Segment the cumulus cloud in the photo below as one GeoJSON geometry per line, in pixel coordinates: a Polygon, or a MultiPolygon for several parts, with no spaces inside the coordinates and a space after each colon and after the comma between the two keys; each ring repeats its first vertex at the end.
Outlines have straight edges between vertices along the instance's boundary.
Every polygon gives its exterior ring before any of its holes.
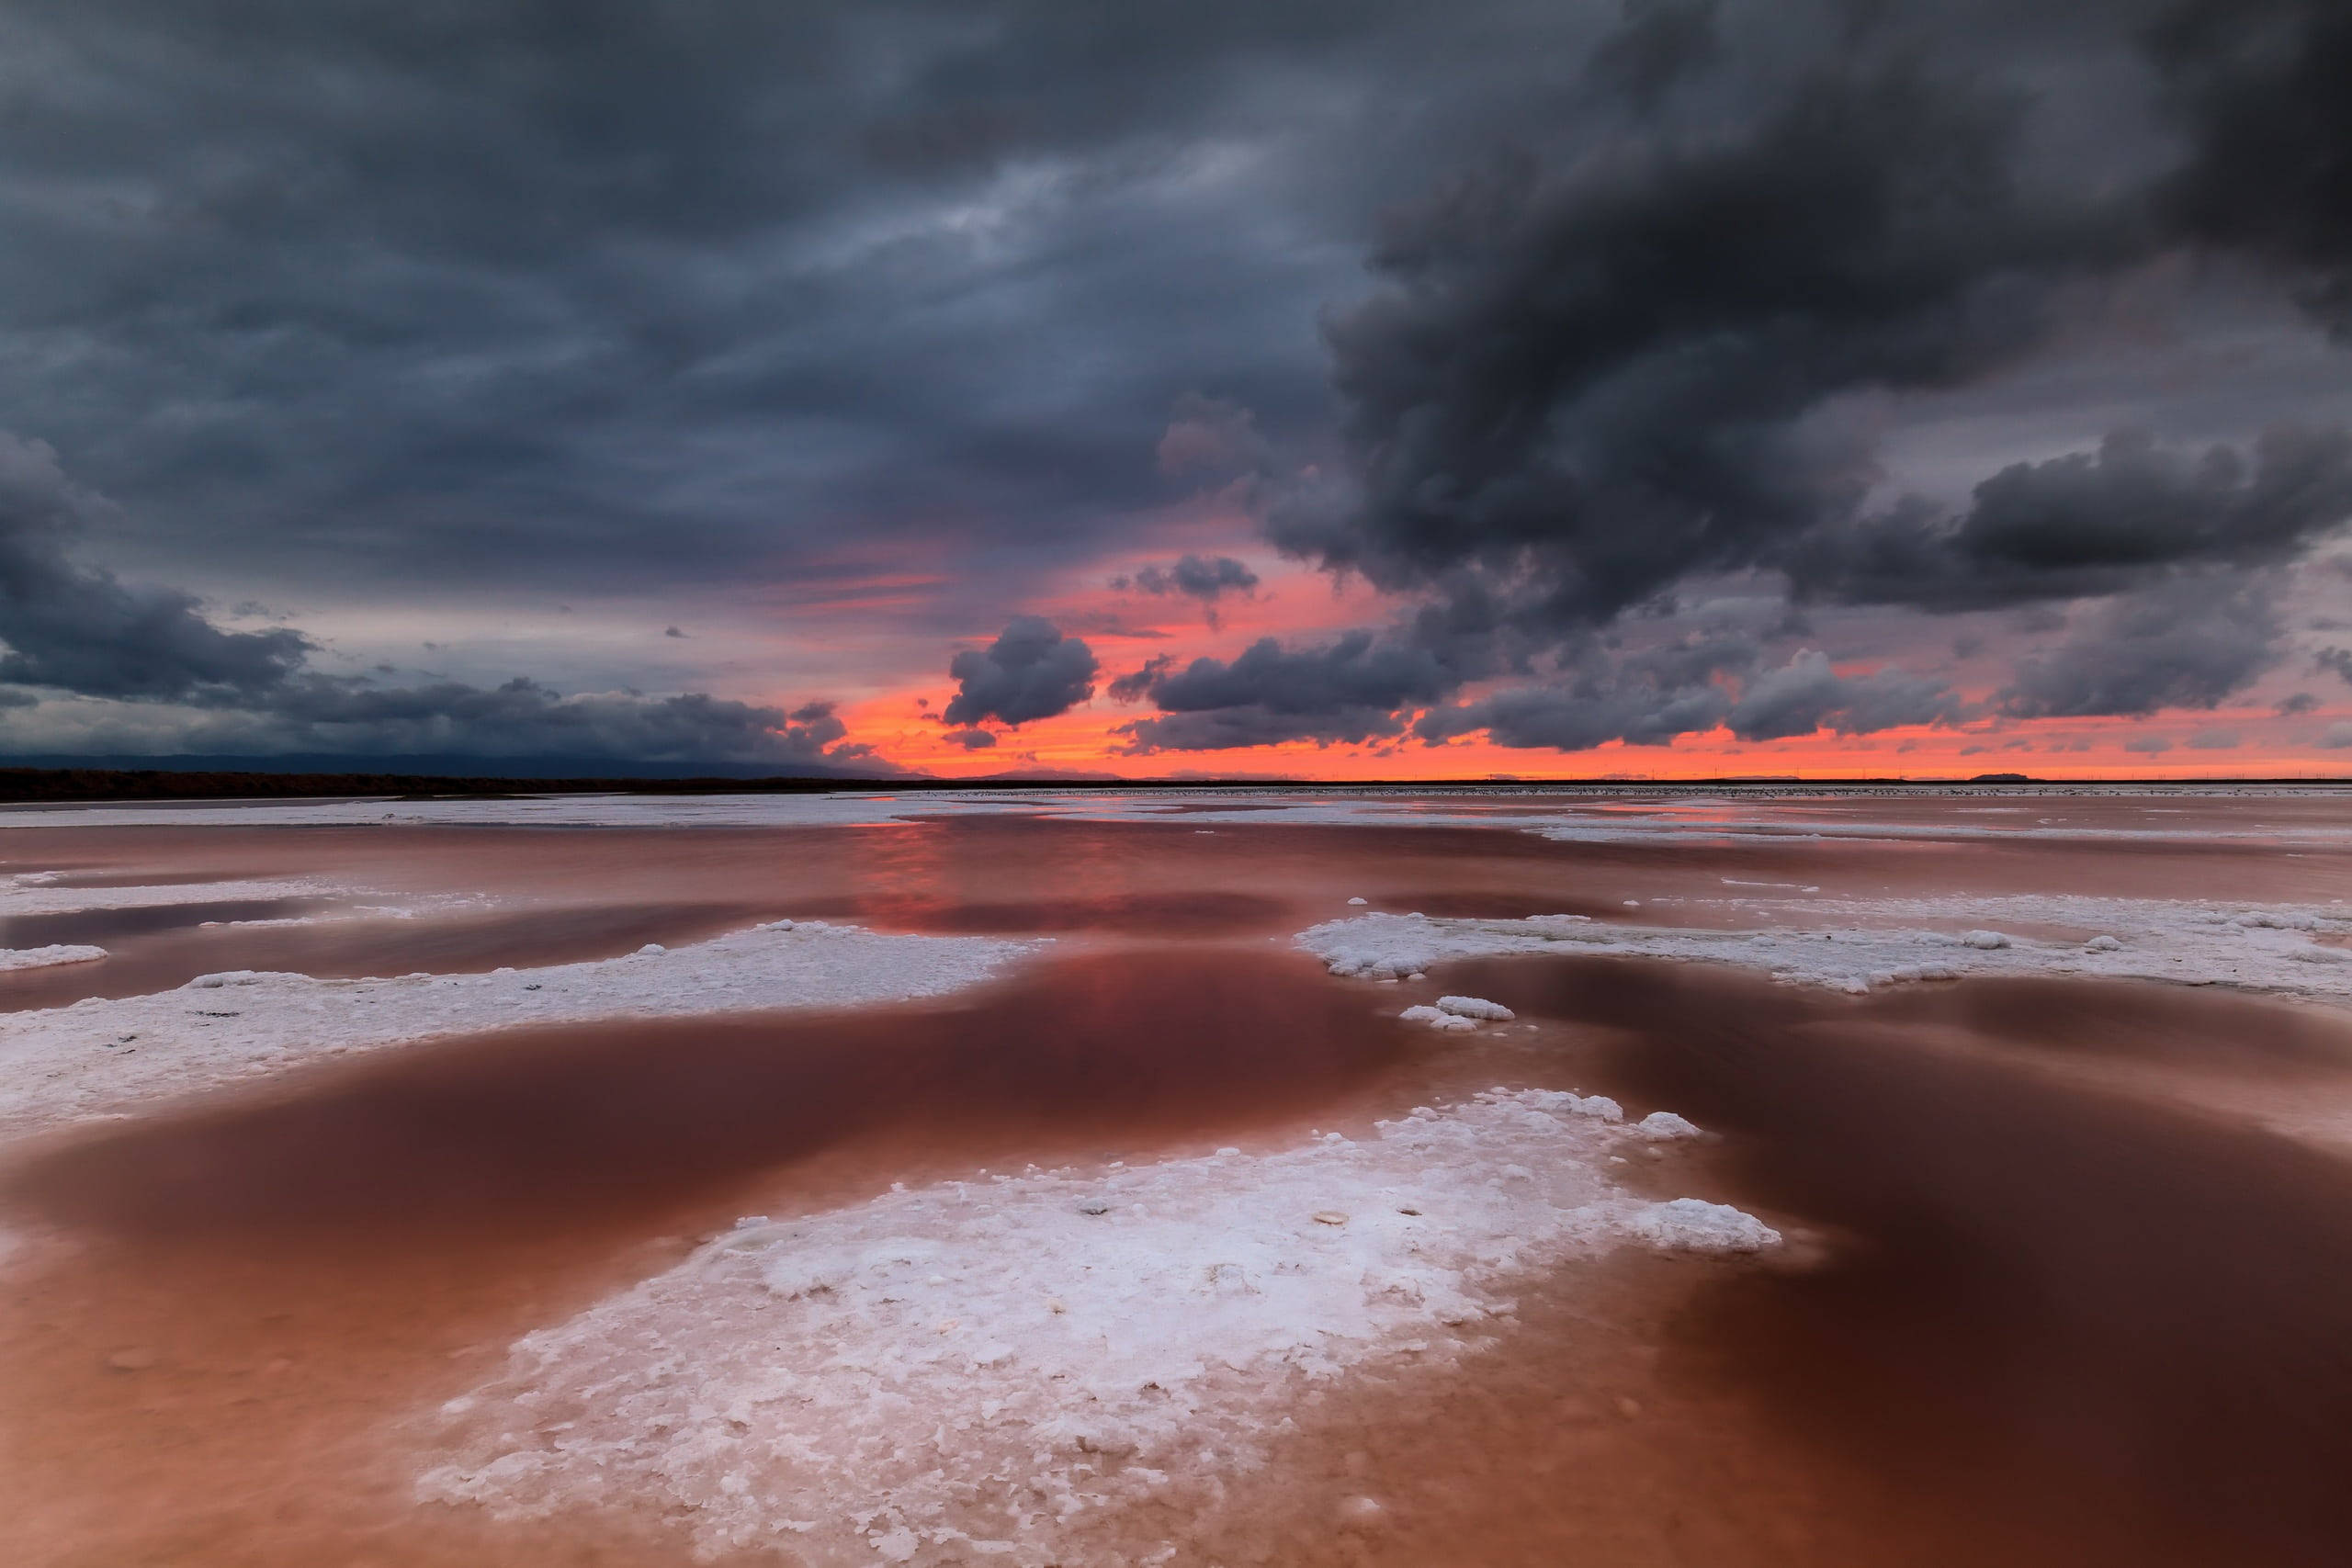
{"type": "Polygon", "coordinates": [[[1013,618],[988,649],[959,651],[950,661],[949,673],[958,683],[958,691],[942,711],[943,721],[950,727],[970,728],[991,717],[1009,726],[1058,716],[1091,697],[1101,665],[1084,640],[1067,637],[1043,617],[1024,615],[1013,618]]]}
{"type": "Polygon", "coordinates": [[[1157,660],[1118,683],[1118,693],[1130,698],[1148,696],[1163,716],[1123,726],[1130,753],[1228,749],[1287,741],[1354,742],[1399,735],[1405,727],[1396,710],[1438,702],[1459,688],[1462,677],[1432,650],[1354,631],[1320,649],[1288,649],[1273,637],[1260,638],[1231,661],[1202,657],[1182,667],[1157,660]]]}
{"type": "Polygon", "coordinates": [[[1114,588],[1131,589],[1156,595],[1180,594],[1210,603],[1228,592],[1247,593],[1257,587],[1260,578],[1238,558],[1222,556],[1209,558],[1187,552],[1170,566],[1148,565],[1130,577],[1113,580],[1114,588]]]}
{"type": "Polygon", "coordinates": [[[1187,392],[1178,400],[1170,423],[1157,446],[1156,456],[1159,472],[1171,478],[1227,478],[1258,470],[1270,465],[1273,451],[1264,436],[1257,430],[1253,411],[1228,400],[1187,392]]]}

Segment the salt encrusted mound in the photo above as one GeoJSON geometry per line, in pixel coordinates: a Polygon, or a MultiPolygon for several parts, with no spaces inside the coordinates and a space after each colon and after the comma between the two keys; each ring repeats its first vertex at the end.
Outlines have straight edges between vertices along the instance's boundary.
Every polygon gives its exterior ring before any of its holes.
{"type": "Polygon", "coordinates": [[[1510,1021],[1517,1016],[1511,1010],[1491,1000],[1461,996],[1443,996],[1434,1004],[1440,1011],[1468,1019],[1489,1021],[1510,1021]]]}
{"type": "Polygon", "coordinates": [[[52,944],[30,949],[0,949],[0,972],[9,972],[97,961],[107,957],[107,951],[100,946],[52,944]]]}
{"type": "Polygon", "coordinates": [[[1779,1244],[1781,1236],[1754,1217],[1730,1206],[1688,1198],[1648,1205],[1625,1220],[1626,1234],[1663,1249],[1706,1252],[1742,1253],[1760,1251],[1779,1244]]]}
{"type": "Polygon", "coordinates": [[[1662,1111],[1650,1113],[1633,1126],[1632,1131],[1651,1141],[1666,1141],[1700,1138],[1705,1135],[1698,1126],[1676,1113],[1662,1111]]]}
{"type": "Polygon", "coordinates": [[[1783,913],[1803,912],[1806,924],[1753,930],[1605,924],[1567,914],[1513,919],[1440,919],[1373,913],[1325,922],[1298,934],[1295,943],[1321,959],[1334,975],[1384,980],[1417,974],[1448,959],[1523,953],[1573,952],[1721,963],[1766,971],[1776,980],[1862,994],[1887,986],[1956,979],[1972,975],[2073,975],[2233,987],[2343,1005],[2352,1004],[2352,951],[2315,938],[2352,939],[2352,908],[2214,909],[2187,903],[2061,896],[1972,899],[1967,906],[1921,899],[1815,900],[1781,905],[1783,913]],[[1823,916],[1871,922],[1947,918],[1963,910],[2016,920],[2109,930],[2086,942],[2035,942],[1983,928],[1949,932],[1879,922],[1824,927],[1823,916]]]}
{"type": "Polygon", "coordinates": [[[1476,1020],[1447,1011],[1439,1008],[1424,1004],[1407,1008],[1397,1016],[1405,1021],[1420,1023],[1436,1030],[1453,1032],[1468,1032],[1476,1029],[1476,1020]]]}
{"type": "Polygon", "coordinates": [[[1215,1513],[1225,1477],[1259,1467],[1305,1391],[1369,1360],[1449,1359],[1473,1349],[1512,1306],[1503,1292],[1525,1275],[1622,1241],[1711,1252],[1755,1250],[1780,1239],[1750,1216],[1704,1202],[1642,1203],[1613,1190],[1600,1172],[1624,1133],[1614,1102],[1554,1092],[1493,1090],[1443,1111],[1421,1108],[1358,1142],[1335,1134],[1273,1156],[1221,1155],[1087,1176],[1067,1170],[949,1183],[789,1223],[750,1222],[673,1270],[517,1344],[503,1379],[444,1408],[452,1459],[421,1477],[420,1495],[521,1519],[625,1497],[675,1512],[704,1552],[772,1547],[814,1563],[1113,1561],[1118,1542],[1181,1543],[1215,1513]]]}
{"type": "Polygon", "coordinates": [[[278,1071],[306,1060],[507,1025],[863,1005],[939,995],[984,981],[1040,944],[983,938],[878,934],[845,926],[786,921],[665,952],[520,971],[352,980],[317,979],[295,974],[242,971],[202,976],[174,991],[135,998],[86,999],[65,1008],[13,1014],[0,1032],[0,1134],[14,1134],[78,1115],[114,1111],[145,1100],[278,1071]]]}

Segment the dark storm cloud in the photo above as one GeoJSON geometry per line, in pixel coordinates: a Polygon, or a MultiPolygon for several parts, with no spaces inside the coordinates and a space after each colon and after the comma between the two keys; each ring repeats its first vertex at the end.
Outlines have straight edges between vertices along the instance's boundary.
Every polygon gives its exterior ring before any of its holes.
{"type": "Polygon", "coordinates": [[[1513,168],[1464,180],[1395,221],[1374,259],[1386,287],[1329,325],[1336,386],[1345,402],[1354,493],[1340,505],[1277,510],[1271,529],[1285,548],[1402,590],[1469,568],[1506,581],[1527,618],[1572,627],[1603,622],[1693,571],[1755,565],[1819,522],[1849,513],[1868,487],[1868,455],[1801,428],[1806,414],[1840,391],[1955,386],[2016,360],[2049,332],[2052,287],[2110,263],[2126,248],[2127,218],[2093,200],[2057,204],[2013,171],[2020,109],[2008,96],[1898,62],[1838,62],[1810,73],[1756,121],[1732,132],[1636,138],[1566,171],[1513,168]]]}
{"type": "Polygon", "coordinates": [[[0,680],[113,698],[182,698],[216,693],[257,694],[277,687],[306,657],[311,645],[300,633],[287,629],[245,633],[221,630],[207,620],[194,597],[171,589],[127,587],[107,572],[72,562],[66,547],[85,532],[95,499],[70,483],[51,447],[0,432],[0,680]]]}
{"type": "Polygon", "coordinates": [[[2352,521],[2352,434],[2285,428],[2264,433],[2248,454],[2221,444],[2199,452],[2165,447],[2141,432],[2111,434],[2097,452],[2011,466],[1977,485],[1969,511],[1955,518],[1916,500],[1846,527],[1824,530],[1808,538],[1785,562],[1801,593],[1851,602],[1907,603],[1933,609],[1966,609],[2118,592],[2182,565],[2265,566],[2301,553],[2352,521]]]}
{"type": "MultiPolygon", "coordinates": [[[[1528,159],[1461,178],[1394,219],[1373,259],[1382,288],[1327,324],[1350,462],[1275,502],[1268,532],[1285,550],[1393,592],[1479,592],[1522,637],[1571,645],[1699,573],[1782,568],[1805,598],[1950,610],[2123,593],[2076,638],[2021,666],[2001,703],[2016,714],[2143,713],[2170,703],[2209,705],[2274,663],[2281,649],[2265,587],[2244,572],[2295,558],[2352,517],[2352,441],[2342,431],[2273,429],[2252,446],[2186,452],[2127,431],[2093,452],[2008,468],[1982,481],[1963,515],[1915,497],[1864,513],[1881,473],[1869,433],[1822,413],[1848,394],[1945,390],[1984,382],[2047,349],[2092,288],[2184,243],[2274,265],[2340,328],[2352,255],[2352,10],[2311,0],[2086,8],[2041,33],[2042,92],[2021,92],[1967,37],[1973,26],[2033,61],[2035,26],[2015,12],[1876,6],[1792,68],[1743,74],[1722,44],[1722,6],[1651,0],[1591,53],[1588,80],[1631,106],[1629,121],[1568,164],[1528,159]],[[2137,65],[2177,151],[2141,126],[2114,73],[2137,65]],[[2107,97],[2116,130],[2086,132],[2076,93],[2107,97]],[[2205,597],[2176,638],[2150,617],[2205,597]]],[[[1950,720],[1962,706],[1945,683],[1899,671],[1841,680],[1817,654],[1753,677],[1723,716],[1742,739],[1950,720]]],[[[1430,716],[1439,734],[1488,718],[1501,736],[1556,735],[1570,745],[1696,720],[1715,699],[1671,682],[1585,679],[1430,716]]]]}
{"type": "Polygon", "coordinates": [[[958,683],[958,691],[941,713],[944,724],[968,729],[991,717],[1009,726],[1058,716],[1091,697],[1101,665],[1084,640],[1065,637],[1054,625],[1037,616],[1016,616],[988,649],[958,652],[950,662],[949,673],[958,683]]]}
{"type": "Polygon", "coordinates": [[[1718,0],[1628,0],[1623,25],[1601,41],[1588,61],[1587,77],[1595,84],[1623,94],[1639,108],[1649,109],[1690,69],[1713,58],[1723,47],[1717,30],[1718,0]]]}
{"type": "Polygon", "coordinates": [[[2190,0],[2173,8],[2150,34],[2150,49],[2164,73],[2176,111],[2191,132],[2192,154],[2162,187],[2163,210],[2181,230],[2217,245],[2245,250],[2306,275],[2305,302],[2338,333],[2352,332],[2352,9],[2335,0],[2190,0]]]}
{"type": "Polygon", "coordinates": [[[2053,649],[2027,656],[2018,662],[2012,682],[1996,697],[2002,710],[2018,716],[2143,716],[2171,705],[2211,709],[2278,662],[2283,654],[2283,628],[2266,581],[2226,576],[2186,577],[2101,604],[2053,649]]]}
{"type": "Polygon", "coordinates": [[[1870,733],[1897,727],[1944,722],[1962,716],[1965,705],[1945,682],[1888,668],[1871,674],[1849,677],[1837,675],[1825,653],[1810,649],[1799,651],[1787,665],[1750,679],[1725,716],[1733,734],[1743,740],[1768,740],[1812,734],[1825,727],[1846,735],[1870,733]]]}

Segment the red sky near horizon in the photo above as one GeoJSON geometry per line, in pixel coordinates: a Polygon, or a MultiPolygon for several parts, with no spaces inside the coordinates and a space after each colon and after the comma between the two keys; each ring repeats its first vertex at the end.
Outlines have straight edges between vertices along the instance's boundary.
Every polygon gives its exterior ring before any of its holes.
{"type": "MultiPolygon", "coordinates": [[[[1047,769],[1134,778],[1270,776],[1335,782],[1394,779],[1696,779],[1745,775],[1965,777],[1996,772],[2073,778],[2342,776],[2350,771],[2325,739],[2352,728],[2352,700],[2281,715],[2270,692],[2211,710],[2173,709],[2136,717],[2028,718],[1988,716],[1952,726],[1907,726],[1863,735],[1816,734],[1767,741],[1741,741],[1722,726],[1661,745],[1605,744],[1584,751],[1505,747],[1476,734],[1432,747],[1411,738],[1323,745],[1303,742],[1216,750],[1133,753],[1123,728],[1154,712],[1148,703],[1116,703],[1102,688],[1152,656],[1230,658],[1262,636],[1306,643],[1392,617],[1396,607],[1367,589],[1279,563],[1261,547],[1249,557],[1266,580],[1255,592],[1219,599],[1213,626],[1200,604],[1182,597],[1114,592],[1101,571],[1077,574],[1028,608],[1087,640],[1103,665],[1094,699],[1054,718],[989,727],[998,744],[971,751],[948,740],[938,714],[956,690],[946,675],[908,681],[842,705],[851,739],[873,745],[894,765],[952,778],[1047,769]]],[[[880,574],[845,586],[825,609],[845,613],[929,587],[934,580],[913,571],[880,574]]],[[[1188,529],[1156,544],[1250,550],[1228,519],[1217,534],[1188,529]]],[[[1957,687],[1972,704],[1986,704],[1996,688],[1993,680],[1957,687]]],[[[1877,660],[1840,662],[1839,674],[1868,674],[1877,660]]]]}

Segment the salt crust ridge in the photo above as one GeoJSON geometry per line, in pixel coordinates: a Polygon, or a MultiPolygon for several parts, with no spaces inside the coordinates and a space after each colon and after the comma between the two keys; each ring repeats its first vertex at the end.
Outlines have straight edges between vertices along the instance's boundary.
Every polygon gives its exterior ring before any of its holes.
{"type": "Polygon", "coordinates": [[[11,972],[97,961],[107,956],[107,950],[96,946],[74,944],[51,944],[30,949],[0,949],[0,972],[11,972]]]}
{"type": "Polygon", "coordinates": [[[68,1007],[11,1015],[0,1030],[0,1134],[18,1134],[74,1117],[116,1112],[144,1101],[281,1071],[308,1060],[510,1025],[861,1005],[939,995],[986,980],[1040,943],[973,937],[886,935],[824,922],[779,921],[665,953],[489,974],[322,980],[290,973],[240,971],[199,977],[175,990],[124,998],[85,999],[68,1007]]]}
{"type": "Polygon", "coordinates": [[[1882,987],[1976,976],[2059,975],[2232,987],[2337,1005],[2352,1004],[2352,951],[2313,941],[2317,935],[2352,935],[2352,914],[2342,908],[2215,908],[2155,900],[2016,897],[1956,904],[1924,900],[1811,902],[1793,907],[1815,918],[1834,908],[1854,914],[1980,919],[1991,912],[2014,920],[2097,928],[2098,934],[2083,942],[2046,942],[1985,929],[1954,931],[1868,926],[1731,930],[1606,924],[1571,914],[1489,920],[1371,914],[1327,921],[1298,934],[1295,943],[1323,960],[1334,974],[1376,980],[1398,979],[1449,959],[1537,953],[1609,954],[1717,963],[1765,970],[1777,980],[1861,994],[1882,987]]]}
{"type": "Polygon", "coordinates": [[[1513,1308],[1504,1292],[1530,1274],[1623,1242],[1710,1253],[1756,1252],[1781,1239],[1749,1214],[1697,1200],[1644,1203],[1615,1190],[1603,1174],[1611,1150],[1633,1135],[1614,1101],[1554,1091],[1494,1089],[1442,1111],[1424,1107],[1356,1142],[1334,1133],[1280,1154],[1213,1156],[1092,1173],[1064,1169],[945,1183],[786,1223],[750,1221],[676,1268],[515,1344],[503,1378],[443,1407],[445,1462],[420,1477],[419,1496],[520,1520],[625,1498],[676,1511],[702,1553],[768,1547],[816,1564],[1120,1562],[1136,1540],[1175,1551],[1217,1509],[1225,1478],[1261,1467],[1304,1393],[1367,1361],[1442,1361],[1476,1350],[1513,1308]]]}

